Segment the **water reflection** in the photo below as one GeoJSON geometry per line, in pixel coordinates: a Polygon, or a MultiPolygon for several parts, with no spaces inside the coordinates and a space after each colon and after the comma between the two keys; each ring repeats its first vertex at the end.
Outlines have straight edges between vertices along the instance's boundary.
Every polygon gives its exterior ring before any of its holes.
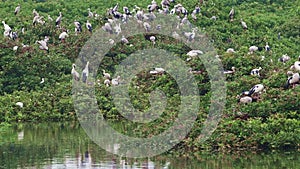
{"type": "MultiPolygon", "coordinates": [[[[155,169],[159,168],[166,169],[189,168],[193,169],[202,168],[253,168],[300,168],[299,157],[300,153],[296,151],[288,153],[270,153],[256,154],[248,153],[227,155],[213,154],[206,154],[190,157],[192,158],[179,158],[167,156],[157,156],[153,158],[136,159],[120,157],[105,151],[91,141],[76,121],[72,123],[29,124],[22,124],[14,126],[8,130],[0,133],[0,168],[49,168],[54,169],[58,168],[85,169],[115,169],[119,168],[126,169],[155,169]]],[[[121,145],[111,143],[107,149],[117,152],[121,145]]]]}

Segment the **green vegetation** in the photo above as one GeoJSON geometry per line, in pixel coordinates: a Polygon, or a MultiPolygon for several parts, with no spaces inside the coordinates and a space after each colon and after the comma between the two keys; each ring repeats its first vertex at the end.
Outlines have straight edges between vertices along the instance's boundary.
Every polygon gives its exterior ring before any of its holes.
{"type": "MultiPolygon", "coordinates": [[[[300,10],[300,0],[287,1],[279,0],[260,0],[255,2],[248,0],[240,1],[220,0],[208,1],[201,7],[201,14],[195,22],[191,18],[192,23],[208,34],[213,41],[225,69],[235,66],[237,69],[236,73],[227,77],[227,102],[221,123],[210,139],[203,143],[199,144],[196,139],[201,131],[202,123],[206,118],[210,102],[209,79],[206,73],[202,75],[196,75],[201,96],[201,105],[197,121],[189,135],[175,149],[195,151],[201,149],[209,150],[213,149],[222,150],[249,148],[257,149],[262,148],[299,148],[300,140],[300,117],[299,113],[300,99],[299,95],[300,86],[286,90],[282,89],[287,79],[286,73],[299,56],[300,34],[300,24],[299,20],[300,10]],[[238,105],[236,96],[243,91],[249,90],[254,84],[263,83],[266,89],[259,101],[246,105],[238,105]],[[263,47],[267,41],[271,47],[271,52],[262,51],[248,56],[248,48],[253,45],[263,47]],[[261,77],[250,76],[250,71],[261,66],[261,77]],[[228,13],[233,6],[235,10],[235,19],[232,23],[228,21],[228,13]],[[277,60],[284,54],[288,54],[292,59],[285,64],[277,60]],[[240,23],[241,18],[248,24],[248,30],[243,30],[240,23]],[[237,52],[233,54],[225,53],[227,48],[234,48],[237,52]],[[216,21],[211,20],[211,16],[218,16],[216,21]],[[265,60],[261,61],[261,56],[265,56],[265,60]],[[276,37],[280,31],[281,38],[276,37]]],[[[98,19],[89,19],[95,29],[100,28],[105,22],[103,18],[107,8],[114,6],[119,1],[113,0],[108,2],[91,0],[86,2],[76,1],[64,1],[56,2],[33,1],[21,2],[2,1],[0,8],[0,18],[18,32],[25,26],[25,35],[20,34],[19,38],[16,42],[0,36],[0,120],[1,124],[22,121],[54,121],[76,119],[73,104],[71,66],[77,58],[81,48],[90,36],[86,28],[79,36],[74,36],[74,20],[80,21],[85,29],[84,24],[88,18],[87,7],[101,15],[98,19]],[[64,44],[57,39],[61,31],[55,29],[55,22],[47,22],[48,13],[55,20],[61,10],[63,18],[61,25],[72,31],[64,44]],[[45,19],[45,25],[32,26],[33,9],[37,10],[45,19]],[[44,38],[44,36],[49,36],[49,53],[40,50],[35,42],[44,38]],[[19,2],[21,6],[21,12],[15,17],[13,11],[19,2]],[[14,104],[19,101],[24,103],[24,108],[20,107],[14,104]],[[22,43],[31,46],[22,50],[22,43]],[[19,46],[18,52],[12,50],[15,45],[19,46]],[[45,78],[45,83],[40,84],[41,78],[45,78]]],[[[130,88],[133,105],[140,110],[149,108],[148,93],[158,87],[166,93],[171,93],[167,103],[175,105],[179,103],[177,87],[173,80],[168,75],[152,78],[142,72],[133,83],[140,83],[140,89],[130,88]]],[[[116,45],[115,50],[105,57],[99,70],[104,69],[113,74],[116,64],[137,50],[152,47],[152,43],[137,35],[132,41],[135,47],[116,45]],[[117,52],[122,50],[122,54],[117,52]]],[[[176,110],[166,108],[164,115],[156,121],[136,128],[136,134],[140,136],[150,136],[165,130],[177,116],[176,110]]],[[[126,121],[116,110],[111,101],[110,90],[105,85],[96,86],[97,99],[101,113],[108,119],[126,121]]],[[[171,43],[171,40],[166,39],[156,44],[162,48],[174,52],[184,60],[188,51],[183,45],[171,43]]],[[[145,8],[150,2],[131,0],[120,1],[120,6],[127,6],[131,9],[135,5],[145,8]]],[[[201,61],[196,59],[188,63],[194,70],[204,70],[201,61]]],[[[179,1],[191,12],[198,1],[179,1]]],[[[127,123],[128,130],[135,128],[135,124],[127,123]]],[[[97,77],[103,82],[101,71],[97,77]]]]}

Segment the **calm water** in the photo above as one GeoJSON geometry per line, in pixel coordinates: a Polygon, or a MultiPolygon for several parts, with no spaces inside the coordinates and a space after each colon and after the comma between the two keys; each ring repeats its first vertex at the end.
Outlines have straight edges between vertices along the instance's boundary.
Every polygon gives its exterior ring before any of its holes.
{"type": "Polygon", "coordinates": [[[263,153],[259,154],[247,153],[231,155],[210,154],[200,155],[196,157],[185,158],[181,158],[169,156],[157,156],[153,158],[145,159],[127,159],[114,155],[103,150],[97,145],[92,142],[81,128],[79,124],[75,123],[60,123],[38,124],[20,124],[12,127],[4,131],[0,131],[0,168],[8,169],[11,168],[43,168],[48,169],[69,168],[73,169],[80,168],[101,168],[106,169],[124,168],[131,169],[135,168],[148,169],[160,168],[169,169],[182,169],[186,168],[191,169],[206,168],[204,169],[223,168],[249,168],[253,169],[260,168],[267,169],[272,168],[277,169],[300,168],[299,152],[263,153]]]}

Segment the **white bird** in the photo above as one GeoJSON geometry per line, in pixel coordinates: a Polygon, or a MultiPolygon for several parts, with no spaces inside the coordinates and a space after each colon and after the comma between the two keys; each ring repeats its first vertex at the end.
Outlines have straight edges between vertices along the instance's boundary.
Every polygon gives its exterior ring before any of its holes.
{"type": "Polygon", "coordinates": [[[217,21],[217,17],[216,16],[212,16],[210,19],[215,21],[216,19],[217,21]]]}
{"type": "Polygon", "coordinates": [[[191,57],[195,57],[196,56],[201,55],[204,53],[200,50],[192,50],[187,53],[187,55],[191,57]]]}
{"type": "Polygon", "coordinates": [[[23,26],[21,30],[22,34],[25,34],[25,28],[23,26]]]}
{"type": "Polygon", "coordinates": [[[226,51],[226,53],[235,53],[235,50],[232,48],[228,48],[226,51]]]}
{"type": "Polygon", "coordinates": [[[13,49],[13,51],[17,51],[18,50],[18,46],[14,46],[13,49]]]}
{"type": "Polygon", "coordinates": [[[114,40],[113,39],[109,39],[109,44],[113,45],[114,44],[114,40]]]}
{"type": "Polygon", "coordinates": [[[285,55],[281,55],[283,56],[277,60],[284,63],[290,60],[290,58],[287,54],[283,54],[285,55]]]}
{"type": "Polygon", "coordinates": [[[160,74],[162,74],[166,71],[162,68],[154,68],[154,70],[151,70],[149,73],[153,75],[160,74]]]}
{"type": "Polygon", "coordinates": [[[300,61],[296,61],[293,66],[295,70],[300,71],[300,61]]]}
{"type": "Polygon", "coordinates": [[[49,14],[48,16],[48,21],[51,22],[53,21],[53,19],[49,14]]]}
{"type": "Polygon", "coordinates": [[[150,39],[150,40],[153,44],[154,46],[156,42],[154,41],[156,40],[155,36],[151,36],[150,39]]]}
{"type": "Polygon", "coordinates": [[[198,19],[197,18],[197,14],[201,13],[200,12],[200,7],[198,6],[197,5],[193,11],[192,11],[191,15],[194,20],[198,19]]]}
{"type": "Polygon", "coordinates": [[[59,12],[59,15],[56,20],[56,26],[58,27],[60,25],[62,18],[62,14],[63,13],[59,12]]]}
{"type": "Polygon", "coordinates": [[[21,108],[23,108],[24,104],[22,102],[18,102],[15,104],[21,108]]]}
{"type": "Polygon", "coordinates": [[[40,84],[43,84],[45,81],[44,77],[43,79],[42,77],[41,80],[40,84]]]}
{"type": "Polygon", "coordinates": [[[265,46],[265,50],[268,51],[270,51],[270,46],[268,45],[268,41],[265,46]]]}
{"type": "Polygon", "coordinates": [[[124,35],[122,35],[121,42],[125,44],[128,44],[129,42],[127,38],[126,39],[124,35]]]}
{"type": "Polygon", "coordinates": [[[110,24],[111,23],[105,23],[103,27],[102,25],[102,29],[105,31],[111,33],[109,34],[113,34],[113,30],[110,24]]]}
{"type": "Polygon", "coordinates": [[[188,71],[190,72],[188,73],[197,74],[202,74],[204,72],[201,70],[194,70],[191,68],[190,67],[188,71]]]}
{"type": "Polygon", "coordinates": [[[123,12],[127,15],[131,15],[130,11],[128,7],[124,6],[123,8],[123,12]]]}
{"type": "Polygon", "coordinates": [[[299,73],[292,73],[294,74],[290,77],[288,79],[284,87],[286,89],[291,85],[292,85],[294,89],[295,84],[299,82],[300,80],[300,78],[299,73]]]}
{"type": "Polygon", "coordinates": [[[75,68],[76,68],[76,65],[74,64],[72,64],[72,68],[71,73],[73,77],[74,80],[79,81],[80,77],[78,76],[80,76],[78,72],[77,72],[75,68]]]}
{"type": "Polygon", "coordinates": [[[89,9],[88,7],[88,17],[92,18],[94,15],[91,11],[90,7],[89,9]]]}
{"type": "Polygon", "coordinates": [[[250,54],[252,54],[259,49],[258,48],[257,46],[250,46],[249,49],[250,54]]]}
{"type": "Polygon", "coordinates": [[[32,13],[34,17],[37,16],[39,16],[39,14],[34,8],[32,13]]]}
{"type": "Polygon", "coordinates": [[[110,80],[109,79],[105,79],[104,82],[104,84],[108,87],[110,84],[110,80]]]}
{"type": "Polygon", "coordinates": [[[89,75],[89,66],[88,68],[89,64],[89,60],[86,64],[86,65],[83,71],[82,72],[82,82],[83,82],[87,84],[88,80],[87,79],[89,75]]]}
{"type": "Polygon", "coordinates": [[[187,53],[187,54],[189,57],[185,60],[188,61],[189,61],[193,58],[199,55],[202,55],[204,53],[200,50],[192,50],[187,53]]]}
{"type": "Polygon", "coordinates": [[[4,22],[6,21],[2,21],[4,28],[5,32],[11,32],[11,27],[4,22]]]}
{"type": "Polygon", "coordinates": [[[14,14],[17,15],[20,11],[21,8],[19,3],[18,5],[15,9],[14,14]]]}
{"type": "Polygon", "coordinates": [[[40,22],[40,17],[41,16],[38,15],[34,16],[32,24],[35,25],[39,22],[40,22]]]}
{"type": "Polygon", "coordinates": [[[59,41],[60,39],[63,43],[66,37],[67,38],[69,36],[65,30],[64,32],[62,32],[59,36],[59,41]]]}
{"type": "Polygon", "coordinates": [[[244,30],[246,30],[248,28],[246,23],[241,19],[240,22],[241,20],[241,24],[244,30]]]}
{"type": "Polygon", "coordinates": [[[78,21],[74,21],[75,29],[75,33],[82,32],[82,28],[80,23],[78,21]]]}
{"type": "Polygon", "coordinates": [[[258,68],[252,69],[250,73],[250,75],[255,76],[260,76],[260,70],[263,68],[260,67],[258,68]]]}
{"type": "Polygon", "coordinates": [[[231,70],[226,70],[222,72],[225,74],[234,74],[236,70],[236,68],[235,67],[231,67],[231,70]]]}
{"type": "Polygon", "coordinates": [[[117,76],[117,78],[113,78],[111,82],[112,85],[115,86],[119,85],[120,76],[117,76]]]}
{"type": "Polygon", "coordinates": [[[122,31],[121,26],[121,23],[119,23],[115,25],[114,28],[114,29],[118,36],[122,31]]]}
{"type": "Polygon", "coordinates": [[[47,40],[39,40],[41,41],[36,41],[36,44],[37,42],[40,46],[38,47],[42,50],[47,50],[45,51],[49,52],[49,49],[47,45],[47,40]]]}
{"type": "Polygon", "coordinates": [[[89,21],[88,19],[86,23],[86,29],[87,27],[88,31],[92,33],[92,26],[90,22],[89,21]]]}
{"type": "Polygon", "coordinates": [[[229,13],[229,18],[232,23],[234,16],[235,11],[234,13],[234,8],[232,8],[229,13]]]}
{"type": "Polygon", "coordinates": [[[247,104],[252,102],[253,100],[253,98],[249,96],[243,96],[245,97],[241,97],[239,100],[239,103],[247,104]]]}
{"type": "Polygon", "coordinates": [[[110,74],[105,72],[105,70],[103,70],[103,74],[104,78],[109,79],[111,78],[110,74]]]}
{"type": "Polygon", "coordinates": [[[146,31],[146,32],[150,32],[151,28],[151,26],[148,22],[144,22],[143,24],[144,28],[146,31]]]}
{"type": "Polygon", "coordinates": [[[249,96],[251,96],[251,95],[259,93],[259,94],[263,91],[264,87],[262,84],[258,84],[254,86],[249,90],[249,96]]]}
{"type": "Polygon", "coordinates": [[[195,36],[195,29],[193,29],[192,32],[185,32],[183,33],[185,37],[186,37],[188,41],[190,41],[194,40],[195,36]]]}

